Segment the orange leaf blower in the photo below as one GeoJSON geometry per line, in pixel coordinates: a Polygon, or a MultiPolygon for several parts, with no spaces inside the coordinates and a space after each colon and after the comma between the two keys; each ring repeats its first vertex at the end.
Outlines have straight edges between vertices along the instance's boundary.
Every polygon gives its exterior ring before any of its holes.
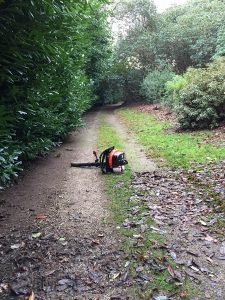
{"type": "Polygon", "coordinates": [[[90,166],[100,167],[102,171],[102,173],[106,174],[107,173],[122,173],[125,169],[124,165],[128,164],[128,163],[126,159],[125,153],[118,150],[114,148],[114,146],[103,151],[99,157],[98,159],[97,154],[94,150],[93,153],[95,157],[95,162],[89,163],[77,163],[73,162],[71,163],[71,167],[92,167],[90,166]]]}

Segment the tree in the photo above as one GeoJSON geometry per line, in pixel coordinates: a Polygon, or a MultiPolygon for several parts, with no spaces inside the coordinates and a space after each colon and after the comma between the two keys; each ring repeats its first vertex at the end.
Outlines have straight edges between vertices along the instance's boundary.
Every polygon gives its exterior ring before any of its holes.
{"type": "Polygon", "coordinates": [[[216,49],[217,34],[220,27],[223,23],[225,16],[225,5],[224,1],[218,0],[192,0],[181,6],[175,6],[163,13],[159,22],[158,40],[159,48],[159,55],[175,63],[177,72],[182,73],[190,66],[197,66],[199,67],[204,66],[212,59],[216,49]]]}

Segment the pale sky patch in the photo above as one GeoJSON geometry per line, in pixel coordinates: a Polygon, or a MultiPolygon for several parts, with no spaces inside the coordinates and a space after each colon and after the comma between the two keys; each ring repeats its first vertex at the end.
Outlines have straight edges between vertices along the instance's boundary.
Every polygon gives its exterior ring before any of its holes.
{"type": "Polygon", "coordinates": [[[154,0],[155,3],[158,9],[158,12],[161,12],[165,10],[171,6],[171,5],[178,4],[178,5],[187,2],[187,0],[154,0]]]}
{"type": "MultiPolygon", "coordinates": [[[[159,13],[161,13],[173,5],[181,5],[187,2],[189,0],[154,0],[154,2],[157,7],[158,14],[159,13]]],[[[114,41],[116,41],[118,37],[118,35],[123,33],[127,30],[123,29],[126,27],[123,22],[124,21],[116,21],[110,18],[109,19],[109,23],[111,23],[112,33],[112,34],[114,37],[114,41]]],[[[120,0],[116,0],[118,1],[114,1],[114,4],[120,2],[120,0]]]]}

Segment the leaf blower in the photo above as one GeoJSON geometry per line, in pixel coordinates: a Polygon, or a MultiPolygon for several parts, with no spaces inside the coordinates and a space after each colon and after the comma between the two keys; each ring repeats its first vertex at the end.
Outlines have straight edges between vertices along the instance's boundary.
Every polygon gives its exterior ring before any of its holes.
{"type": "Polygon", "coordinates": [[[95,157],[95,162],[89,163],[79,163],[73,162],[71,163],[71,167],[90,167],[94,166],[96,167],[100,167],[102,171],[102,173],[106,174],[107,173],[122,173],[125,169],[124,165],[128,164],[128,163],[126,159],[125,153],[117,150],[113,146],[103,151],[98,158],[96,151],[92,151],[95,157]]]}

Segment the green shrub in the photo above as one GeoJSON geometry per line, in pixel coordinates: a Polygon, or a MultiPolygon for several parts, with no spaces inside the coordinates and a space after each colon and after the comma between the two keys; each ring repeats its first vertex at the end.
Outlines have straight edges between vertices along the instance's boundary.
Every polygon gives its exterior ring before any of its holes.
{"type": "Polygon", "coordinates": [[[223,25],[218,32],[217,41],[217,45],[215,57],[225,56],[225,26],[223,25]]]}
{"type": "Polygon", "coordinates": [[[183,129],[212,128],[218,126],[219,122],[223,120],[225,116],[225,58],[223,57],[208,65],[208,67],[204,69],[189,69],[187,73],[188,83],[180,93],[180,100],[178,108],[179,118],[179,123],[183,129]]]}
{"type": "Polygon", "coordinates": [[[171,108],[175,108],[179,101],[179,94],[182,89],[188,84],[187,78],[185,76],[179,75],[175,75],[173,78],[165,83],[165,95],[164,100],[167,106],[168,106],[171,108]]]}
{"type": "Polygon", "coordinates": [[[106,64],[104,60],[107,52],[107,33],[105,27],[106,15],[102,8],[104,0],[94,0],[89,3],[83,0],[73,1],[29,0],[25,1],[19,0],[5,0],[0,2],[0,35],[1,39],[0,48],[0,92],[0,184],[4,184],[21,169],[22,161],[28,159],[32,159],[49,151],[69,130],[82,125],[81,116],[94,102],[96,98],[94,84],[99,79],[106,64]]]}
{"type": "Polygon", "coordinates": [[[157,103],[161,101],[165,93],[165,83],[171,79],[172,79],[175,74],[169,69],[165,69],[163,70],[154,70],[149,73],[144,79],[141,86],[141,94],[146,98],[148,102],[153,103],[157,103]]]}
{"type": "Polygon", "coordinates": [[[5,184],[7,184],[10,180],[13,177],[11,176],[16,177],[18,176],[18,172],[22,170],[21,162],[19,159],[19,155],[22,153],[19,151],[13,150],[11,149],[10,151],[9,147],[3,147],[5,148],[0,148],[0,183],[5,184]]]}

